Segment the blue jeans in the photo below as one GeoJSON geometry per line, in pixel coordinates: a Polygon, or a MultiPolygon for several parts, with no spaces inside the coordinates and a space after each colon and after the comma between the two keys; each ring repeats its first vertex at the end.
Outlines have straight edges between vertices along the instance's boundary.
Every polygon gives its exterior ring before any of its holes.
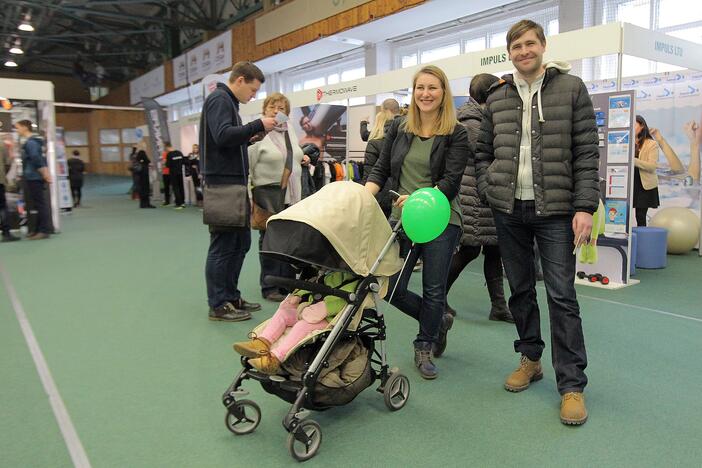
{"type": "MultiPolygon", "coordinates": [[[[388,294],[391,294],[397,283],[397,288],[392,299],[391,304],[419,322],[419,331],[414,344],[425,342],[435,343],[437,341],[442,318],[446,304],[447,282],[451,259],[461,234],[461,228],[455,225],[448,225],[444,232],[436,239],[430,242],[422,244],[416,244],[410,253],[404,270],[392,277],[388,294]],[[423,259],[422,280],[423,289],[421,297],[415,293],[407,290],[408,284],[415,265],[420,257],[423,259]]],[[[408,250],[411,244],[409,240],[403,237],[400,241],[402,251],[408,250]]]]}
{"type": "Polygon", "coordinates": [[[251,246],[251,232],[248,228],[233,228],[232,230],[215,232],[210,232],[210,245],[207,257],[205,274],[207,286],[208,303],[211,308],[216,308],[221,306],[226,302],[238,301],[241,296],[238,286],[238,281],[245,257],[251,246]]]}
{"type": "Polygon", "coordinates": [[[504,268],[511,290],[509,306],[515,321],[519,339],[514,342],[515,351],[525,355],[531,360],[540,360],[544,347],[540,327],[540,314],[535,290],[534,238],[538,245],[546,290],[550,317],[552,360],[556,376],[558,389],[561,394],[573,391],[582,392],[588,381],[584,371],[587,366],[587,358],[574,281],[575,276],[574,235],[572,229],[572,215],[536,216],[534,201],[515,200],[514,212],[510,215],[493,209],[504,268]]]}

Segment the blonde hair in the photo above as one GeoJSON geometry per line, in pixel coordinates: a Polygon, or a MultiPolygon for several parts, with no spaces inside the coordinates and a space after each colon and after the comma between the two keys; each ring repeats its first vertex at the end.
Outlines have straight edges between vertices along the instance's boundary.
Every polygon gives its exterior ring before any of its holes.
{"type": "Polygon", "coordinates": [[[433,126],[432,135],[447,135],[452,134],[457,123],[452,94],[449,85],[448,79],[444,72],[439,68],[433,65],[428,65],[421,68],[413,77],[412,90],[412,97],[407,116],[402,127],[404,131],[417,135],[421,134],[421,124],[420,111],[415,100],[414,91],[418,79],[421,74],[428,74],[437,78],[441,85],[443,92],[443,96],[442,101],[439,106],[439,112],[433,126]]]}
{"type": "Polygon", "coordinates": [[[285,114],[289,116],[290,110],[290,101],[286,96],[278,92],[276,92],[265,98],[262,109],[264,113],[267,107],[272,104],[281,101],[284,103],[285,109],[285,114]]]}
{"type": "Polygon", "coordinates": [[[386,109],[379,112],[376,116],[375,122],[373,128],[370,133],[368,139],[369,140],[379,139],[384,138],[384,129],[386,122],[394,117],[391,111],[386,109]]]}

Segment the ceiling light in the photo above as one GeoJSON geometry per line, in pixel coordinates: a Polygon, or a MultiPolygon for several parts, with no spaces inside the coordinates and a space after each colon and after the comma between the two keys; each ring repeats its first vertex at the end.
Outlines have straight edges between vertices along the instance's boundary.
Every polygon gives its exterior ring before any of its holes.
{"type": "Polygon", "coordinates": [[[7,67],[16,67],[18,66],[16,62],[15,61],[11,59],[7,59],[4,64],[7,67]]]}
{"type": "Polygon", "coordinates": [[[23,21],[18,27],[19,30],[27,32],[32,32],[34,31],[34,27],[27,21],[23,21]]]}
{"type": "Polygon", "coordinates": [[[17,45],[16,45],[9,49],[9,53],[18,55],[20,54],[24,54],[24,51],[17,45]]]}

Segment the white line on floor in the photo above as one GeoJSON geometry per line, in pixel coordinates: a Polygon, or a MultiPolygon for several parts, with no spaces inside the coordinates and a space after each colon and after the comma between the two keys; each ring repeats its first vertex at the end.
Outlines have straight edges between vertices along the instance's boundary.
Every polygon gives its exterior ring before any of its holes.
{"type": "MultiPolygon", "coordinates": [[[[656,309],[630,304],[620,302],[596,297],[590,296],[583,294],[578,294],[578,297],[583,297],[591,300],[603,302],[646,311],[673,317],[702,323],[702,319],[674,313],[656,309]]],[[[469,271],[469,274],[482,277],[483,274],[469,271]]],[[[537,284],[537,288],[545,291],[545,287],[537,284]]]]}
{"type": "Polygon", "coordinates": [[[40,348],[30,324],[4,266],[0,262],[0,273],[14,309],[26,342],[31,354],[45,391],[47,395],[75,468],[91,468],[89,460],[54,381],[43,354],[40,348]]]}

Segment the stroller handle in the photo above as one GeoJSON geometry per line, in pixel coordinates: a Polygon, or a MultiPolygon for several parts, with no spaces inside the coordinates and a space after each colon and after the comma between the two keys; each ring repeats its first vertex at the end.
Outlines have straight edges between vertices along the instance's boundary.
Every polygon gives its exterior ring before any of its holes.
{"type": "Polygon", "coordinates": [[[290,290],[299,289],[305,290],[314,293],[318,293],[324,296],[334,296],[343,299],[347,302],[354,302],[356,298],[356,294],[347,292],[339,289],[335,289],[322,284],[295,279],[266,275],[264,278],[264,282],[275,286],[283,287],[290,290]]]}

